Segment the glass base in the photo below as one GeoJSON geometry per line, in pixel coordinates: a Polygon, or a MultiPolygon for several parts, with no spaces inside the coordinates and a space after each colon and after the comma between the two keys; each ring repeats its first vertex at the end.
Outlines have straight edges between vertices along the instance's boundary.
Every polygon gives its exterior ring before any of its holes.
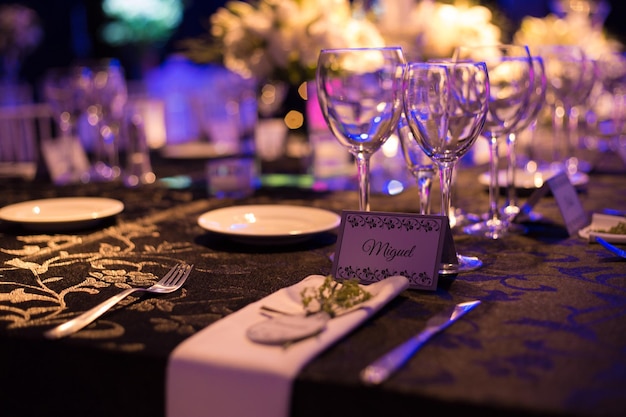
{"type": "Polygon", "coordinates": [[[458,208],[451,208],[449,218],[450,226],[452,229],[457,228],[462,228],[468,225],[473,224],[480,221],[480,216],[472,213],[466,212],[465,210],[458,208]]]}
{"type": "Polygon", "coordinates": [[[464,272],[472,271],[482,267],[483,263],[479,258],[475,257],[466,256],[457,254],[458,264],[447,264],[449,263],[442,264],[441,268],[439,271],[439,275],[449,275],[456,274],[464,272]]]}
{"type": "Polygon", "coordinates": [[[470,235],[487,237],[493,239],[500,239],[508,235],[515,234],[524,234],[527,232],[527,228],[520,224],[514,223],[500,219],[488,219],[481,222],[470,225],[463,228],[463,232],[470,235]]]}
{"type": "Polygon", "coordinates": [[[464,233],[471,235],[484,236],[493,239],[498,239],[502,238],[508,234],[507,223],[499,219],[490,219],[468,226],[463,229],[464,233]]]}

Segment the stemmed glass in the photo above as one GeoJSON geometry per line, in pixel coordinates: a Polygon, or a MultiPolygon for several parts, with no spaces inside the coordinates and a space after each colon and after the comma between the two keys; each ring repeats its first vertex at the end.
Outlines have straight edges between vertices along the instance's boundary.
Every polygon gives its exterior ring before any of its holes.
{"type": "Polygon", "coordinates": [[[77,163],[75,149],[79,145],[77,127],[78,120],[87,110],[89,104],[92,87],[92,77],[80,68],[70,67],[68,68],[51,68],[45,74],[43,80],[43,97],[49,105],[58,125],[60,135],[55,141],[54,145],[57,149],[60,156],[64,158],[62,162],[64,171],[53,181],[61,185],[88,180],[88,167],[84,167],[77,163]]]}
{"type": "Polygon", "coordinates": [[[402,112],[398,125],[398,134],[404,159],[409,172],[413,175],[417,183],[419,200],[420,214],[424,215],[430,214],[431,200],[430,194],[431,194],[432,181],[436,174],[436,168],[432,161],[419,145],[412,132],[405,114],[402,112]]]}
{"type": "Polygon", "coordinates": [[[502,45],[467,47],[459,47],[455,49],[454,58],[458,61],[472,60],[486,63],[489,72],[490,88],[489,109],[486,122],[482,134],[489,142],[489,158],[490,173],[489,196],[489,211],[485,220],[464,228],[465,233],[498,239],[508,234],[509,222],[502,218],[498,206],[499,182],[498,177],[499,145],[515,128],[523,116],[529,99],[529,94],[533,80],[533,75],[530,52],[527,46],[506,44],[502,45]]]}
{"type": "Polygon", "coordinates": [[[530,91],[528,103],[519,121],[507,138],[507,156],[508,160],[507,173],[507,187],[506,200],[502,212],[509,219],[514,218],[520,211],[517,201],[516,183],[517,161],[517,152],[516,147],[517,139],[517,135],[525,130],[535,123],[539,113],[542,109],[545,103],[546,89],[547,84],[544,64],[543,59],[539,56],[531,56],[533,72],[533,83],[530,91]]]}
{"type": "MultiPolygon", "coordinates": [[[[578,170],[578,161],[573,157],[572,144],[574,128],[571,118],[573,108],[583,102],[591,92],[595,79],[595,64],[586,55],[581,47],[574,45],[541,45],[533,53],[542,56],[545,67],[547,82],[546,102],[552,107],[553,128],[555,138],[553,152],[553,163],[569,172],[578,170]]],[[[573,121],[577,121],[574,117],[573,121]]]]}
{"type": "MultiPolygon", "coordinates": [[[[486,65],[482,63],[467,62],[461,63],[426,63],[414,62],[407,65],[403,95],[404,110],[414,138],[422,149],[438,167],[441,187],[441,215],[449,216],[450,209],[450,192],[454,168],[459,158],[466,154],[481,133],[487,117],[489,97],[489,79],[486,65]]],[[[475,269],[483,265],[479,259],[462,256],[457,254],[458,264],[443,264],[440,273],[446,274],[475,269]]]]}
{"type": "Polygon", "coordinates": [[[121,170],[118,156],[120,144],[120,130],[127,98],[127,88],[123,69],[118,60],[112,59],[83,66],[83,72],[89,73],[92,78],[93,88],[89,110],[90,114],[90,122],[97,130],[93,151],[94,159],[92,170],[92,180],[103,181],[109,181],[117,179],[121,175],[121,170]]]}
{"type": "Polygon", "coordinates": [[[626,55],[622,52],[609,52],[600,55],[598,59],[598,72],[604,96],[609,100],[604,111],[598,110],[595,132],[601,142],[597,145],[599,149],[604,150],[608,149],[619,150],[619,142],[624,138],[624,127],[626,123],[626,55]]]}
{"type": "Polygon", "coordinates": [[[396,129],[402,110],[402,82],[405,66],[405,62],[401,47],[385,47],[383,48],[363,48],[327,49],[320,52],[316,76],[317,90],[321,109],[327,124],[339,142],[355,157],[359,183],[359,210],[370,211],[369,192],[369,163],[372,154],[377,151],[396,129]]]}

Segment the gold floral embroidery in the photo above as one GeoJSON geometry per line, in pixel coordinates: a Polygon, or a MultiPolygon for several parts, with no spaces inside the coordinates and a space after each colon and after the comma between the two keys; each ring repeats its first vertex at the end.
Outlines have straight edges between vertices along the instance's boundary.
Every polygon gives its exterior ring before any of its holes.
{"type": "MultiPolygon", "coordinates": [[[[210,209],[212,203],[207,200],[199,200],[180,206],[154,212],[133,222],[126,222],[120,219],[117,225],[105,228],[86,235],[55,235],[45,234],[16,236],[14,242],[21,243],[21,247],[0,248],[0,287],[0,322],[6,323],[6,330],[29,327],[44,327],[58,324],[81,313],[81,309],[72,304],[80,300],[85,310],[90,304],[82,297],[76,297],[77,294],[95,295],[107,287],[117,288],[144,287],[152,285],[174,264],[189,258],[181,256],[195,250],[194,243],[183,241],[168,241],[161,236],[160,224],[176,218],[187,218],[210,209]]],[[[139,296],[129,296],[121,303],[120,307],[128,306],[141,314],[156,310],[169,314],[174,310],[176,301],[186,297],[187,291],[181,291],[173,298],[169,295],[167,300],[157,297],[141,300],[139,296]]],[[[101,319],[72,336],[77,338],[110,339],[122,337],[126,331],[122,325],[107,318],[101,319]]],[[[140,350],[146,348],[140,344],[123,345],[110,343],[111,349],[128,350],[140,350]]],[[[177,328],[183,332],[191,331],[192,327],[179,322],[177,328]]]]}
{"type": "MultiPolygon", "coordinates": [[[[103,289],[112,286],[116,288],[147,287],[155,283],[162,275],[151,272],[162,268],[164,274],[171,264],[180,261],[178,253],[193,250],[189,242],[161,242],[157,245],[143,245],[141,250],[134,244],[135,239],[160,237],[155,225],[124,224],[118,227],[113,227],[83,237],[60,235],[38,235],[17,237],[25,245],[20,249],[0,249],[0,253],[17,256],[5,261],[0,271],[4,275],[0,285],[0,320],[9,323],[8,328],[39,326],[55,324],[67,318],[69,296],[76,293],[97,294],[103,289]],[[80,263],[89,266],[84,277],[67,277],[55,274],[60,268],[80,263]],[[8,277],[12,271],[29,271],[33,277],[30,281],[23,278],[13,280],[8,277]],[[94,252],[85,252],[84,248],[93,247],[94,252]],[[32,302],[37,302],[39,306],[33,307],[32,302]]],[[[171,312],[175,304],[155,297],[135,308],[139,312],[149,312],[155,308],[165,312],[171,312]]],[[[125,331],[120,330],[97,331],[85,329],[83,335],[94,338],[94,331],[101,337],[106,333],[108,337],[120,337],[125,331]]],[[[139,298],[125,299],[130,305],[139,298]]],[[[182,298],[187,292],[181,292],[182,298]]]]}

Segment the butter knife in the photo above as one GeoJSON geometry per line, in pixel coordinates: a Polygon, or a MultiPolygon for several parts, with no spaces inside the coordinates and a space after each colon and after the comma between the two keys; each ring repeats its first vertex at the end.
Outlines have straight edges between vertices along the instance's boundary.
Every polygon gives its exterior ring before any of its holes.
{"type": "Polygon", "coordinates": [[[594,239],[606,249],[616,255],[623,258],[626,258],[626,251],[623,250],[611,244],[602,238],[598,237],[599,236],[594,236],[594,239]]]}
{"type": "Polygon", "coordinates": [[[426,328],[416,335],[397,347],[385,354],[362,370],[360,374],[361,381],[369,385],[376,385],[381,383],[386,380],[389,376],[401,367],[433,336],[448,327],[457,320],[481,303],[479,300],[466,302],[457,304],[452,308],[439,313],[427,321],[426,328]]]}

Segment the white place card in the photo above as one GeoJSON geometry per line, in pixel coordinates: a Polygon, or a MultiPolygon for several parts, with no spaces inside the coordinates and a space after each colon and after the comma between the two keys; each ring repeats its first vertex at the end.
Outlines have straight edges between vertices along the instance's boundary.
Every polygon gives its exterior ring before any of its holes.
{"type": "Polygon", "coordinates": [[[79,140],[73,137],[60,137],[55,139],[43,140],[41,144],[42,154],[52,181],[56,184],[63,185],[73,183],[78,183],[84,180],[89,180],[85,176],[89,174],[90,164],[86,153],[79,140]]]}
{"type": "Polygon", "coordinates": [[[538,189],[534,191],[527,201],[522,207],[516,219],[528,214],[541,198],[551,191],[557,203],[558,207],[566,226],[569,235],[571,236],[575,234],[590,223],[590,219],[589,214],[585,212],[576,190],[565,172],[560,172],[549,179],[538,189]]]}
{"type": "Polygon", "coordinates": [[[562,172],[550,178],[547,183],[554,196],[570,236],[575,234],[581,229],[590,223],[589,215],[585,211],[574,187],[566,174],[562,172]]]}
{"type": "Polygon", "coordinates": [[[434,291],[437,287],[438,275],[442,263],[457,263],[456,252],[448,220],[446,216],[379,212],[343,211],[332,271],[332,275],[337,279],[357,279],[364,284],[376,282],[390,276],[399,275],[405,276],[409,281],[409,288],[434,291]]]}

